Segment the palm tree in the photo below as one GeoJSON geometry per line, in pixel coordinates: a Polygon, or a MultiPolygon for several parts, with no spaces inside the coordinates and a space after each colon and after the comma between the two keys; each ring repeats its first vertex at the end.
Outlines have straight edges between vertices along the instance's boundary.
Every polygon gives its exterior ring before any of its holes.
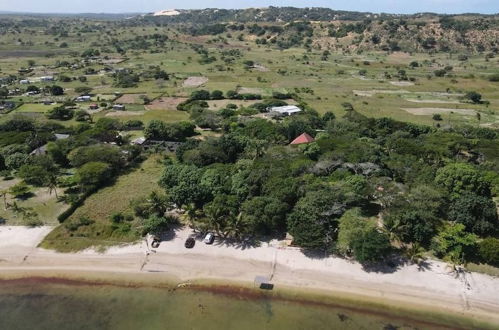
{"type": "Polygon", "coordinates": [[[53,191],[54,192],[57,199],[58,199],[58,195],[57,190],[58,179],[56,175],[49,175],[47,182],[47,185],[50,196],[51,195],[53,191]]]}
{"type": "Polygon", "coordinates": [[[424,252],[425,252],[423,248],[417,243],[413,243],[413,244],[407,247],[406,246],[405,253],[406,257],[408,258],[411,263],[412,264],[416,264],[419,266],[425,259],[424,252]]]}
{"type": "Polygon", "coordinates": [[[198,211],[194,203],[189,203],[189,204],[184,206],[183,208],[185,212],[185,218],[187,218],[189,222],[191,227],[194,229],[196,229],[196,224],[195,222],[198,216],[198,211]]]}
{"type": "Polygon", "coordinates": [[[167,196],[163,194],[161,194],[155,191],[153,191],[149,196],[148,200],[149,206],[151,213],[153,213],[159,216],[163,216],[169,208],[171,206],[167,196]]]}
{"type": "Polygon", "coordinates": [[[0,190],[0,194],[3,198],[4,204],[4,209],[7,210],[8,206],[7,201],[7,197],[8,191],[6,190],[2,190],[1,192],[0,190]]]}

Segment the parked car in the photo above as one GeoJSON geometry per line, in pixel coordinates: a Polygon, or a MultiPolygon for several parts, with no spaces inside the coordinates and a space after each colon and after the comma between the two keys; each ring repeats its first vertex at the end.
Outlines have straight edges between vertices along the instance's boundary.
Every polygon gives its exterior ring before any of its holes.
{"type": "Polygon", "coordinates": [[[185,243],[185,247],[189,249],[193,248],[195,244],[195,239],[191,237],[187,239],[185,243]]]}
{"type": "Polygon", "coordinates": [[[213,244],[215,239],[215,235],[212,233],[207,233],[204,239],[204,243],[207,244],[213,244]]]}

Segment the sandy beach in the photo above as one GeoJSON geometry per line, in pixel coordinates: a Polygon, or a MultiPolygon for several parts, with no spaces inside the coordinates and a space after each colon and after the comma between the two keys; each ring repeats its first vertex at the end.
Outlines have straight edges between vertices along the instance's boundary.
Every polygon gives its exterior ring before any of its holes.
{"type": "Polygon", "coordinates": [[[339,258],[317,256],[309,257],[296,248],[287,247],[280,241],[265,242],[257,247],[234,245],[216,241],[214,245],[207,245],[198,240],[193,249],[186,249],[183,241],[193,233],[190,229],[180,229],[173,234],[156,249],[152,249],[146,240],[136,244],[110,248],[104,253],[88,250],[79,253],[63,254],[36,247],[43,237],[51,231],[51,227],[32,228],[0,226],[0,274],[22,273],[26,276],[33,272],[53,271],[64,272],[110,272],[118,274],[153,274],[177,279],[182,282],[202,280],[228,280],[234,282],[253,283],[255,276],[268,276],[276,287],[281,286],[360,296],[398,305],[419,306],[479,319],[499,324],[499,279],[478,273],[466,273],[456,276],[445,263],[430,260],[422,270],[414,265],[403,265],[396,268],[380,271],[366,271],[360,264],[339,258]]]}

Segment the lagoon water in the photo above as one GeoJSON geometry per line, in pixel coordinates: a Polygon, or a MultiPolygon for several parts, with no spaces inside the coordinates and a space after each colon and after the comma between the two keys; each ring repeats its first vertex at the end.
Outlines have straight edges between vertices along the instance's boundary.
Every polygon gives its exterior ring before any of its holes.
{"type": "Polygon", "coordinates": [[[272,298],[264,294],[249,295],[237,290],[229,292],[225,291],[189,289],[173,289],[165,287],[135,287],[63,281],[53,281],[27,279],[11,281],[0,281],[0,330],[33,329],[39,330],[90,329],[130,330],[181,329],[287,329],[409,329],[440,328],[434,325],[416,322],[408,318],[382,316],[345,307],[316,304],[297,301],[272,298]]]}

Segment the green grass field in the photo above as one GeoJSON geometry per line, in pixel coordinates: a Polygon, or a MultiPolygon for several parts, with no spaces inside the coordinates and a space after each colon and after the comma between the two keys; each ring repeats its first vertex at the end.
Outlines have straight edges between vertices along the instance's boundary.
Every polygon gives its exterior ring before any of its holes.
{"type": "MultiPolygon", "coordinates": [[[[65,222],[48,235],[42,243],[42,247],[54,249],[61,251],[73,251],[80,250],[94,246],[106,246],[118,244],[122,242],[133,242],[139,238],[133,231],[125,232],[122,228],[113,228],[109,217],[116,212],[132,213],[130,202],[134,199],[144,196],[155,190],[161,190],[157,184],[163,168],[160,155],[155,155],[147,159],[136,169],[127,174],[120,176],[113,185],[103,188],[88,198],[83,205],[76,210],[65,222]],[[82,218],[88,218],[96,223],[89,226],[84,226],[73,232],[69,231],[65,224],[78,221],[82,218]]],[[[135,221],[129,225],[137,225],[135,221]]]]}
{"type": "Polygon", "coordinates": [[[19,113],[45,113],[51,110],[57,106],[58,105],[53,105],[35,104],[25,103],[14,111],[14,112],[19,113]]]}

